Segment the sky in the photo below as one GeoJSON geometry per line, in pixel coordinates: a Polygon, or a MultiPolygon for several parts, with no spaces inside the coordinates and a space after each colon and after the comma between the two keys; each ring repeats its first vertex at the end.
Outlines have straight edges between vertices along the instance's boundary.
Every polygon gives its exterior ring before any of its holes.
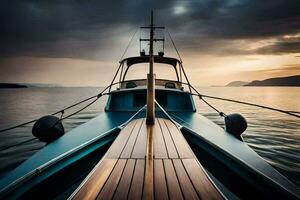
{"type": "MultiPolygon", "coordinates": [[[[183,1],[165,0],[112,0],[108,1],[90,0],[48,0],[12,0],[1,2],[0,11],[0,82],[35,83],[52,83],[67,86],[103,86],[108,84],[112,78],[118,66],[121,57],[132,36],[138,27],[149,24],[150,10],[154,10],[156,25],[165,26],[172,36],[181,55],[188,76],[193,84],[201,86],[224,85],[232,81],[243,81],[260,80],[273,77],[300,75],[300,0],[187,0],[183,1]]],[[[124,57],[139,55],[139,30],[124,57]]],[[[166,36],[165,56],[176,56],[175,52],[166,36]]]]}

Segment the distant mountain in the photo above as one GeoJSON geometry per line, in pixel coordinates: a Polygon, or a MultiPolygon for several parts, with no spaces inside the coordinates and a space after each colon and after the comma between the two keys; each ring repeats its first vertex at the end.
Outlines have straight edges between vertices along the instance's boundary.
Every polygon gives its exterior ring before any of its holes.
{"type": "Polygon", "coordinates": [[[245,85],[246,86],[300,86],[300,75],[295,75],[297,76],[282,77],[272,78],[259,81],[257,80],[251,82],[245,85]]]}
{"type": "Polygon", "coordinates": [[[0,83],[0,89],[9,88],[27,88],[27,86],[23,84],[9,83],[0,83]]]}
{"type": "Polygon", "coordinates": [[[49,84],[33,83],[0,83],[0,88],[36,88],[36,87],[40,88],[51,87],[64,87],[57,84],[49,84]]]}
{"type": "Polygon", "coordinates": [[[51,84],[37,83],[24,83],[24,85],[26,85],[28,87],[32,88],[33,87],[37,87],[41,88],[46,87],[63,87],[63,86],[56,84],[51,84]]]}
{"type": "Polygon", "coordinates": [[[233,81],[229,83],[225,86],[232,87],[236,87],[243,86],[249,83],[250,82],[240,81],[233,81]]]}

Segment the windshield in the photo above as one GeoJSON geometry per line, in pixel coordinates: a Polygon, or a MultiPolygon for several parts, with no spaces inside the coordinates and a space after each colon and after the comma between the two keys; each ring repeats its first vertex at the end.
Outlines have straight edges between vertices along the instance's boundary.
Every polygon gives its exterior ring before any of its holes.
{"type": "MultiPolygon", "coordinates": [[[[130,66],[130,67],[127,72],[126,76],[124,80],[125,80],[146,79],[149,72],[149,63],[141,63],[130,66]]],[[[175,80],[177,81],[176,71],[175,71],[173,66],[168,64],[156,63],[154,63],[154,74],[156,75],[156,79],[160,79],[175,80]]]]}

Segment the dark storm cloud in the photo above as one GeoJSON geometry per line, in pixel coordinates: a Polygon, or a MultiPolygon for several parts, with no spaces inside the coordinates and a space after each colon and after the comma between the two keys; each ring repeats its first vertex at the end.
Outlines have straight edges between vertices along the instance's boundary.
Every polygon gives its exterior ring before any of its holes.
{"type": "Polygon", "coordinates": [[[213,17],[209,20],[207,20],[203,23],[208,27],[207,32],[219,38],[231,38],[235,39],[240,38],[252,38],[282,35],[286,33],[295,33],[299,31],[300,25],[300,5],[298,0],[274,0],[270,1],[252,0],[247,0],[245,1],[223,1],[222,6],[218,7],[217,12],[213,13],[213,17]]]}
{"type": "Polygon", "coordinates": [[[292,53],[296,53],[300,52],[300,36],[292,39],[281,39],[274,43],[274,44],[263,47],[260,48],[256,50],[257,53],[262,54],[275,54],[292,53]]]}
{"type": "MultiPolygon", "coordinates": [[[[93,53],[100,49],[105,49],[117,44],[120,35],[130,33],[130,29],[146,22],[149,16],[149,11],[152,7],[156,12],[157,24],[167,25],[172,30],[179,45],[186,49],[200,49],[204,51],[212,46],[217,45],[219,41],[228,41],[240,39],[261,39],[273,37],[280,37],[286,34],[297,34],[300,30],[300,4],[298,0],[274,0],[270,1],[252,0],[211,0],[177,1],[143,1],[139,0],[131,1],[122,0],[100,1],[93,0],[79,1],[54,1],[22,0],[24,1],[6,1],[1,3],[0,10],[0,22],[1,26],[0,33],[0,56],[4,57],[11,56],[25,56],[62,57],[93,59],[93,53]]],[[[274,53],[299,52],[299,41],[292,41],[283,40],[257,50],[258,54],[274,53]]]]}

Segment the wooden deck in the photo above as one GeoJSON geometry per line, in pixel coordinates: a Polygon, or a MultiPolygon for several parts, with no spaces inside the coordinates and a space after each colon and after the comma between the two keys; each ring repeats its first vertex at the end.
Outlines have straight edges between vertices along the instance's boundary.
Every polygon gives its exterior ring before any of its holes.
{"type": "Polygon", "coordinates": [[[144,119],[138,119],[131,122],[123,129],[110,148],[104,157],[97,165],[77,190],[72,199],[165,199],[222,199],[222,197],[207,177],[199,163],[178,128],[169,120],[158,118],[153,126],[147,126],[144,119]]]}

